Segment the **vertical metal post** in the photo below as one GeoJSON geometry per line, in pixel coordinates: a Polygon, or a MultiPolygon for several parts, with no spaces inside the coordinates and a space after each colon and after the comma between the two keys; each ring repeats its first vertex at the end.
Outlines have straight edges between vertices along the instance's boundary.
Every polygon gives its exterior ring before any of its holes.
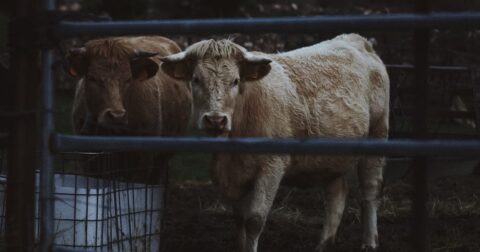
{"type": "MultiPolygon", "coordinates": [[[[414,134],[417,139],[426,138],[428,134],[428,107],[429,103],[428,94],[428,55],[429,33],[429,29],[417,29],[414,33],[415,72],[415,81],[417,93],[415,95],[415,104],[416,112],[413,116],[414,130],[414,134]]],[[[431,251],[429,249],[428,206],[428,172],[427,168],[428,162],[426,157],[416,157],[413,161],[414,175],[413,180],[414,184],[413,195],[413,211],[414,217],[411,231],[414,251],[421,252],[431,251]]],[[[416,12],[425,14],[429,12],[429,0],[416,0],[416,12]]]]}
{"type": "MultiPolygon", "coordinates": [[[[50,150],[49,140],[54,128],[53,99],[54,101],[54,76],[52,67],[54,59],[54,53],[52,49],[42,49],[42,61],[41,98],[41,107],[40,130],[39,134],[40,138],[40,157],[38,167],[40,172],[39,199],[39,219],[40,223],[39,236],[39,252],[45,252],[52,251],[54,236],[54,159],[53,154],[50,150]]],[[[53,11],[55,8],[55,0],[42,0],[42,11],[53,11]]]]}
{"type": "Polygon", "coordinates": [[[40,173],[39,211],[40,229],[40,239],[39,243],[40,251],[49,251],[53,241],[54,200],[54,179],[53,156],[49,147],[49,140],[54,128],[53,115],[53,73],[51,68],[53,61],[53,53],[51,49],[42,50],[42,112],[40,132],[40,158],[38,166],[40,173]]]}
{"type": "MultiPolygon", "coordinates": [[[[17,114],[12,123],[9,141],[7,164],[8,170],[6,220],[6,251],[33,251],[35,239],[34,233],[35,229],[34,221],[35,211],[35,171],[37,160],[37,137],[38,85],[38,72],[37,63],[38,52],[36,48],[27,46],[29,41],[25,30],[16,30],[11,27],[10,34],[17,36],[9,38],[9,42],[12,46],[11,65],[10,72],[12,79],[10,89],[13,100],[13,113],[17,114]]],[[[36,1],[28,0],[16,0],[15,5],[15,19],[19,20],[33,15],[37,9],[36,1]]]]}

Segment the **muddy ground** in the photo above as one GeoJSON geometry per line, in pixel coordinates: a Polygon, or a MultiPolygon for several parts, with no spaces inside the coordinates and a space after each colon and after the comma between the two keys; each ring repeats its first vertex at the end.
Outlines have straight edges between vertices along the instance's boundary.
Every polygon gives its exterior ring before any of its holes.
{"type": "MultiPolygon", "coordinates": [[[[163,251],[176,252],[198,252],[233,251],[234,223],[228,209],[222,205],[215,190],[210,182],[184,181],[172,183],[170,188],[163,235],[163,251]]],[[[475,175],[468,177],[450,177],[437,179],[430,182],[431,246],[433,251],[480,251],[480,175],[475,175]]],[[[324,212],[321,189],[311,189],[307,190],[282,187],[278,194],[259,244],[259,251],[268,252],[295,251],[313,251],[321,230],[324,212]]],[[[379,217],[379,231],[381,251],[411,251],[410,243],[411,207],[410,195],[413,188],[405,181],[398,180],[393,183],[385,186],[379,217]]],[[[361,241],[359,202],[356,193],[356,186],[352,185],[345,213],[338,234],[337,251],[357,251],[361,241]]]]}

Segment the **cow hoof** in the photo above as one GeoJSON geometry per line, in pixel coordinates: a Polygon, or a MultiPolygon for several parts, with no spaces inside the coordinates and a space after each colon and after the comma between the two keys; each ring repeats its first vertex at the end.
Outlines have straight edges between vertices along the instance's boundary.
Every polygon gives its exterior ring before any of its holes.
{"type": "Polygon", "coordinates": [[[328,252],[335,251],[334,246],[335,248],[335,243],[333,239],[328,239],[323,242],[322,242],[316,247],[315,252],[328,252]]]}
{"type": "Polygon", "coordinates": [[[361,252],[377,252],[378,250],[378,248],[374,248],[370,246],[362,246],[361,252]]]}

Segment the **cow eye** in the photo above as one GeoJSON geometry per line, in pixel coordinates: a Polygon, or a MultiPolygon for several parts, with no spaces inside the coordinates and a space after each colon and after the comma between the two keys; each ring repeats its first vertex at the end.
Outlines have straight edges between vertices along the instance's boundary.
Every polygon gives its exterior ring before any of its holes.
{"type": "Polygon", "coordinates": [[[233,84],[232,82],[233,86],[237,86],[239,82],[239,80],[237,77],[233,82],[233,84]]]}
{"type": "Polygon", "coordinates": [[[200,81],[198,77],[194,77],[192,80],[193,85],[194,84],[198,84],[200,81]]]}

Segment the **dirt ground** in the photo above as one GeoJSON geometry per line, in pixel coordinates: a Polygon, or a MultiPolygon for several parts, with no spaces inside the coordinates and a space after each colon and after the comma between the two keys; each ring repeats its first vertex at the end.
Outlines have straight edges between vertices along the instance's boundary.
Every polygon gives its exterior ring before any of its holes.
{"type": "MultiPolygon", "coordinates": [[[[171,184],[162,238],[162,251],[177,252],[194,251],[198,252],[233,251],[234,223],[229,211],[220,201],[214,187],[208,182],[184,181],[171,184]]],[[[480,176],[474,175],[468,177],[450,177],[438,179],[430,183],[431,246],[433,251],[480,251],[480,176]]],[[[321,189],[309,189],[309,190],[281,187],[259,243],[259,251],[267,252],[276,251],[313,251],[321,231],[323,216],[323,203],[321,189]]],[[[398,181],[385,186],[379,217],[380,251],[411,251],[410,243],[411,207],[410,195],[412,187],[404,181],[398,181]]],[[[346,209],[337,237],[337,251],[358,251],[361,237],[359,202],[357,198],[355,186],[351,186],[346,209]]]]}

